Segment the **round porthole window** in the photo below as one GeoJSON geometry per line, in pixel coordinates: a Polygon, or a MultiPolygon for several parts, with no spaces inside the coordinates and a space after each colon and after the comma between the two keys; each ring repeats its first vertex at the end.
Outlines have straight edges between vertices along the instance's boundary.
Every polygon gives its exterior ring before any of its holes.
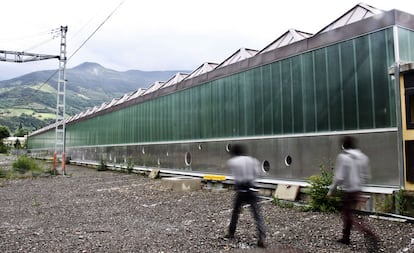
{"type": "Polygon", "coordinates": [[[285,158],[285,162],[286,166],[290,166],[292,163],[292,157],[289,155],[288,154],[285,158]]]}
{"type": "Polygon", "coordinates": [[[231,146],[231,144],[227,144],[225,148],[226,152],[230,152],[231,146]]]}
{"type": "Polygon", "coordinates": [[[190,166],[192,162],[192,157],[190,152],[186,152],[185,157],[185,162],[186,166],[190,166]]]}
{"type": "Polygon", "coordinates": [[[262,170],[267,173],[267,171],[268,173],[270,169],[270,165],[269,161],[265,160],[264,160],[262,164],[262,170]]]}

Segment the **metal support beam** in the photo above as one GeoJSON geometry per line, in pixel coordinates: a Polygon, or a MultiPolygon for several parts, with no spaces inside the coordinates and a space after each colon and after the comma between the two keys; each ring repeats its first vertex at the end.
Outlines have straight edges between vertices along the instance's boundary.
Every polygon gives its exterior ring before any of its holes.
{"type": "Polygon", "coordinates": [[[59,56],[55,55],[38,54],[32,53],[23,52],[13,51],[0,50],[0,61],[11,62],[19,63],[35,61],[52,59],[59,58],[59,56]]]}

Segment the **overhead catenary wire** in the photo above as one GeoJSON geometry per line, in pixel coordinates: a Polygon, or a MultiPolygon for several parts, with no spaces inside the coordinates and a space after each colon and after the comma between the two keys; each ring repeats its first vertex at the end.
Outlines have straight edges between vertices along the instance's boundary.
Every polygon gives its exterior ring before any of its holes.
{"type": "Polygon", "coordinates": [[[52,30],[49,32],[49,35],[53,35],[52,36],[38,43],[31,47],[24,50],[22,51],[30,51],[39,47],[59,37],[60,29],[61,28],[57,28],[52,30]]]}
{"type": "Polygon", "coordinates": [[[49,36],[51,34],[55,34],[60,31],[60,28],[53,28],[55,29],[51,29],[25,35],[18,36],[16,37],[0,37],[0,42],[7,42],[11,43],[12,42],[16,42],[20,41],[29,40],[33,41],[33,38],[38,37],[44,37],[45,35],[49,36]]]}
{"type": "Polygon", "coordinates": [[[122,0],[119,4],[106,18],[92,33],[72,54],[67,60],[68,61],[85,45],[96,33],[112,16],[121,6],[126,0],[122,0]]]}
{"type": "MultiPolygon", "coordinates": [[[[122,0],[118,5],[103,21],[87,38],[67,59],[67,63],[86,43],[96,34],[96,33],[113,15],[121,6],[126,0],[122,0]]],[[[28,104],[30,102],[32,97],[45,85],[59,72],[59,69],[58,69],[54,71],[51,76],[36,89],[31,93],[29,95],[26,100],[28,104]]]]}

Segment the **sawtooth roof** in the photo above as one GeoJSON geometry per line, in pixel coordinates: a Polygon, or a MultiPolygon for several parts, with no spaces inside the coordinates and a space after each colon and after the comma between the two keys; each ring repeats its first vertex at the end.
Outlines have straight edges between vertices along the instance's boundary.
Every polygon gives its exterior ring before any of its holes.
{"type": "Polygon", "coordinates": [[[293,43],[307,38],[311,37],[313,34],[293,29],[289,29],[288,31],[283,34],[278,38],[263,49],[258,53],[262,53],[270,51],[293,43]]]}
{"type": "MultiPolygon", "coordinates": [[[[167,81],[156,81],[146,89],[139,89],[131,93],[125,94],[120,98],[114,98],[110,103],[103,103],[99,106],[96,106],[85,111],[77,114],[66,119],[66,122],[73,121],[86,116],[125,102],[144,95],[148,94],[165,87],[171,86],[180,82],[183,80],[192,78],[211,71],[249,58],[259,54],[283,47],[314,36],[313,34],[294,29],[290,29],[274,41],[261,50],[260,51],[253,49],[241,48],[234,53],[229,57],[219,64],[208,62],[204,63],[192,72],[190,74],[182,73],[177,73],[167,81]]],[[[363,3],[359,3],[334,21],[319,31],[315,35],[327,32],[376,15],[384,12],[384,11],[363,3]]],[[[55,127],[54,123],[42,129],[47,129],[55,127]]],[[[41,132],[42,128],[31,133],[41,132]]]]}
{"type": "Polygon", "coordinates": [[[251,57],[257,54],[258,50],[253,49],[241,48],[238,50],[225,60],[216,67],[217,68],[223,67],[240,61],[251,57]]]}
{"type": "Polygon", "coordinates": [[[168,81],[163,84],[161,88],[163,88],[171,86],[178,83],[187,77],[189,75],[186,73],[176,73],[175,75],[171,77],[168,81]]]}
{"type": "Polygon", "coordinates": [[[165,82],[163,81],[157,81],[153,83],[142,95],[145,95],[153,92],[157,90],[164,85],[165,82]]]}
{"type": "Polygon", "coordinates": [[[216,63],[206,62],[204,63],[192,72],[185,78],[188,79],[189,79],[200,75],[211,71],[217,67],[219,65],[216,63]]]}
{"type": "Polygon", "coordinates": [[[378,9],[369,5],[363,3],[359,3],[354,7],[341,16],[333,22],[332,23],[325,27],[316,34],[318,34],[333,30],[364,19],[383,12],[383,10],[378,9]]]}

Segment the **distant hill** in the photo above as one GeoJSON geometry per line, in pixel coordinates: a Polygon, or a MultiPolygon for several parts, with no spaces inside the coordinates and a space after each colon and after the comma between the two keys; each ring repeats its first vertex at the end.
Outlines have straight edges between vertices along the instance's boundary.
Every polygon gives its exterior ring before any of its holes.
{"type": "MultiPolygon", "coordinates": [[[[69,115],[74,115],[80,112],[116,98],[140,88],[146,88],[156,81],[165,81],[178,72],[191,72],[189,71],[176,70],[170,71],[149,71],[131,70],[122,72],[108,69],[96,63],[87,62],[72,68],[66,70],[66,113],[69,115]]],[[[8,126],[12,133],[21,125],[30,131],[40,128],[54,121],[56,106],[56,96],[58,73],[53,70],[47,70],[34,72],[15,78],[8,80],[0,81],[0,125],[8,126]],[[56,73],[51,79],[50,77],[56,72],[56,73]]]]}

